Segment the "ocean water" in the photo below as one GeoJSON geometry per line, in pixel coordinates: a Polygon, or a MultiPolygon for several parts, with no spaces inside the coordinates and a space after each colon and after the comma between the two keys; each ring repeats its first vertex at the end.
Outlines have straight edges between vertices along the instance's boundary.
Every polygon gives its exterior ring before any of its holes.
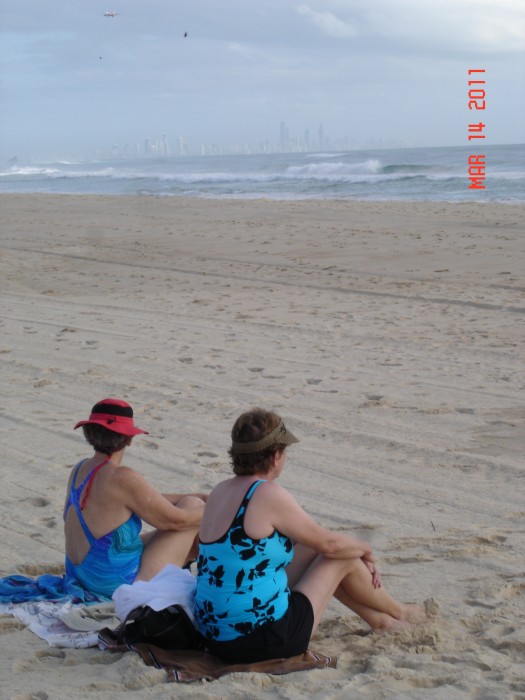
{"type": "Polygon", "coordinates": [[[518,203],[525,201],[525,145],[481,146],[470,147],[391,149],[342,152],[238,155],[128,159],[18,163],[0,169],[0,192],[20,193],[27,192],[79,194],[182,196],[214,198],[325,199],[461,201],[518,203]],[[469,189],[468,155],[485,154],[486,170],[483,189],[469,189]]]}

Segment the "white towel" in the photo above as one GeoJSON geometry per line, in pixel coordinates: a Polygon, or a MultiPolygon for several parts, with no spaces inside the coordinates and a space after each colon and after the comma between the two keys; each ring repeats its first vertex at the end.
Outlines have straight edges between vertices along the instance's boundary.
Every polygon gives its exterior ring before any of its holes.
{"type": "Polygon", "coordinates": [[[194,576],[188,569],[183,569],[173,564],[169,564],[149,581],[136,581],[132,584],[123,584],[115,590],[112,597],[116,613],[120,620],[124,621],[129,613],[137,607],[146,605],[157,611],[165,609],[171,605],[178,604],[182,606],[194,623],[193,603],[196,585],[196,580],[194,576]]]}

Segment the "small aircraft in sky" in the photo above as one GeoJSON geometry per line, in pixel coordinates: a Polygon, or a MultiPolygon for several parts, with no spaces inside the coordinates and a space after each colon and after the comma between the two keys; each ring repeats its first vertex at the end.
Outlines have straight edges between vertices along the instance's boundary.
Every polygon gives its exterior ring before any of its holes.
{"type": "Polygon", "coordinates": [[[120,14],[114,11],[107,11],[102,15],[105,17],[114,17],[120,14]]]}

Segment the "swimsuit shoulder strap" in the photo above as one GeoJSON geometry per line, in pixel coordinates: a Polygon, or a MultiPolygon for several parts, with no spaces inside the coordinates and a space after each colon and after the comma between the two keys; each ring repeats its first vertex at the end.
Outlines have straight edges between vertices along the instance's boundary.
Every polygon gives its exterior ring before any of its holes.
{"type": "Polygon", "coordinates": [[[77,466],[73,477],[69,494],[64,513],[64,519],[71,504],[73,506],[84,533],[91,546],[96,540],[86,523],[82,513],[93,479],[100,468],[109,462],[109,457],[92,469],[90,471],[79,486],[75,488],[75,483],[79,469],[86,460],[82,460],[77,466]],[[82,502],[80,502],[80,496],[85,487],[86,489],[82,502]]]}
{"type": "Polygon", "coordinates": [[[83,464],[88,460],[84,459],[79,462],[75,467],[73,476],[71,481],[71,485],[68,493],[66,502],[64,510],[64,520],[68,510],[71,505],[74,505],[75,485],[76,480],[79,470],[83,464]]]}
{"type": "Polygon", "coordinates": [[[235,520],[244,515],[249,502],[255,490],[260,484],[265,483],[266,480],[259,480],[251,484],[246,493],[235,517],[235,520]]]}
{"type": "Polygon", "coordinates": [[[110,461],[110,457],[108,457],[92,469],[77,491],[79,496],[82,491],[85,485],[86,486],[84,496],[80,504],[80,510],[84,509],[94,478],[100,469],[104,466],[110,461]]]}
{"type": "Polygon", "coordinates": [[[247,490],[240,505],[227,530],[220,538],[212,541],[203,543],[199,538],[199,540],[202,544],[209,545],[223,545],[231,536],[232,531],[243,529],[244,515],[245,511],[250,499],[258,485],[264,482],[266,480],[258,480],[250,485],[247,490]]]}

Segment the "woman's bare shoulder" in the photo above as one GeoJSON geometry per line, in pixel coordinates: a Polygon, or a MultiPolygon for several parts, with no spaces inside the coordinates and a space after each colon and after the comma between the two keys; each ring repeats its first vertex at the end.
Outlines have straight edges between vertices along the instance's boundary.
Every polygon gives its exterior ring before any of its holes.
{"type": "Polygon", "coordinates": [[[276,481],[263,481],[256,490],[252,498],[256,497],[258,501],[267,500],[276,503],[295,503],[295,500],[291,493],[284,487],[276,481]]]}
{"type": "Polygon", "coordinates": [[[116,490],[129,491],[146,491],[150,489],[156,490],[148,481],[146,478],[135,469],[124,465],[121,465],[108,471],[105,475],[105,486],[116,490]]]}

